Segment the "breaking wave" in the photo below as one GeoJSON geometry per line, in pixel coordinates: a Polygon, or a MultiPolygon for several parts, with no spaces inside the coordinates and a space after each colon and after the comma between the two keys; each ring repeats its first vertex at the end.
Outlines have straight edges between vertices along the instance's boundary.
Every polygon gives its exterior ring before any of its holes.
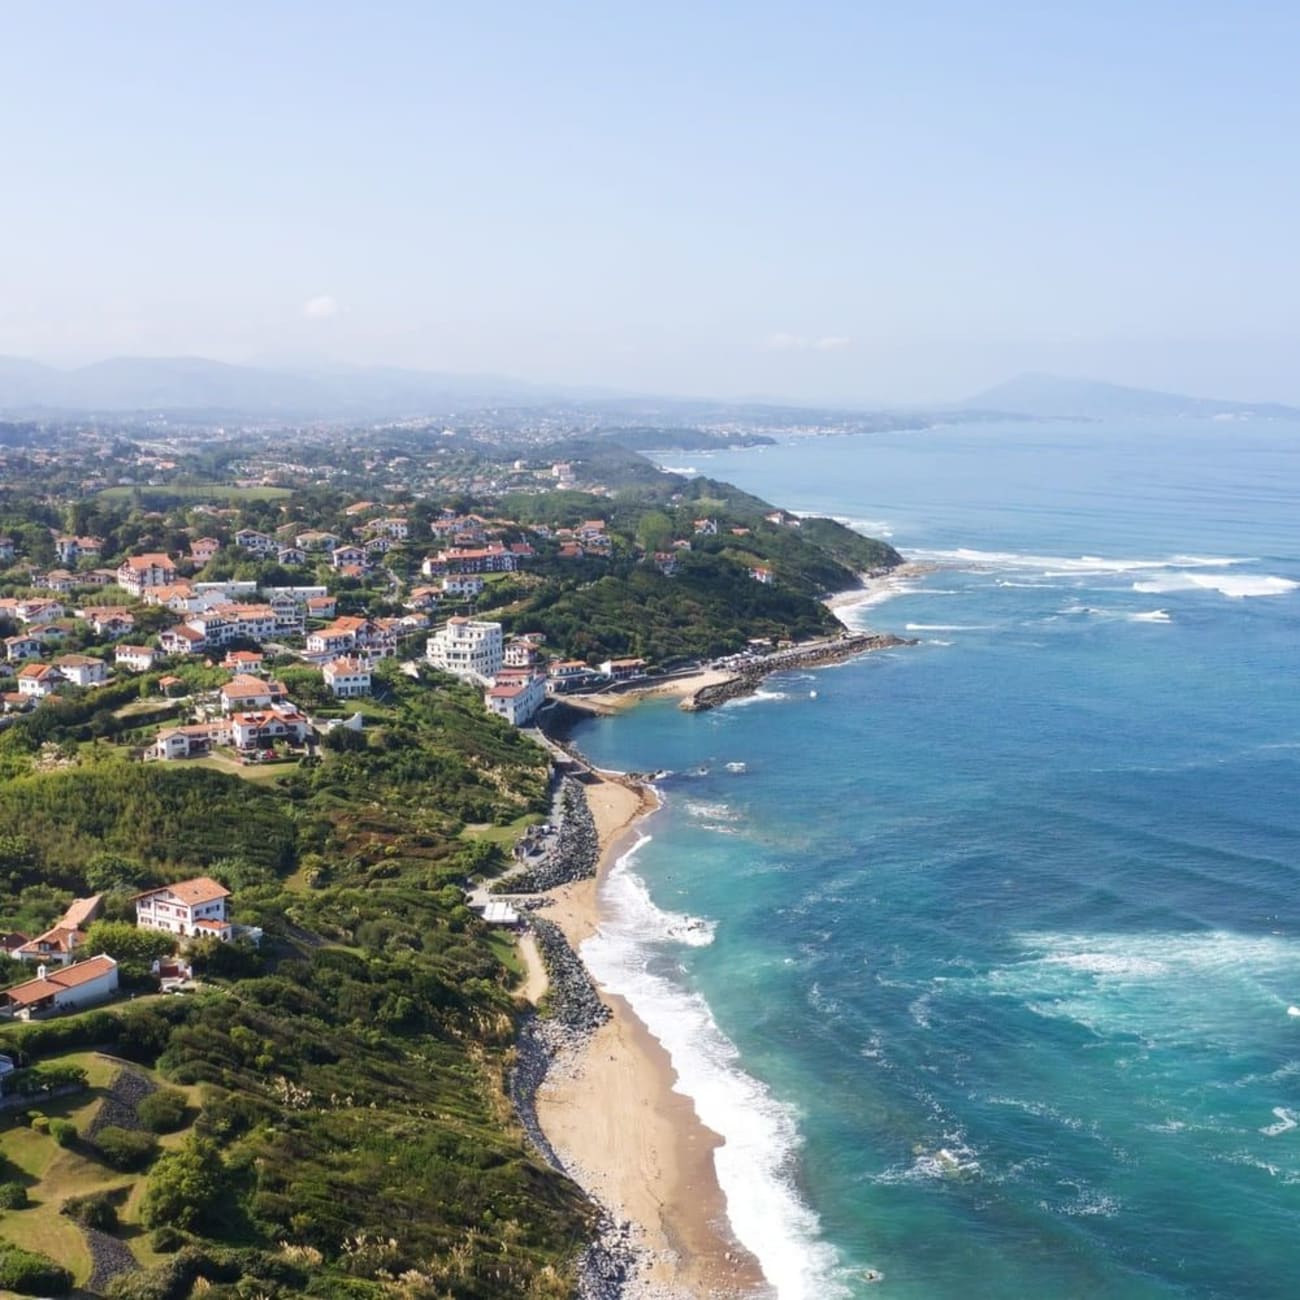
{"type": "Polygon", "coordinates": [[[701,1121],[725,1140],[714,1154],[715,1169],[727,1203],[727,1215],[737,1239],[754,1254],[779,1300],[829,1300],[849,1294],[836,1277],[838,1257],[834,1247],[820,1239],[818,1217],[803,1201],[797,1186],[795,1160],[801,1141],[793,1111],[740,1067],[738,1050],[717,1025],[705,1000],[660,972],[656,958],[665,943],[710,943],[713,925],[658,908],[632,867],[635,856],[650,840],[644,835],[615,864],[602,890],[605,913],[597,934],[582,945],[582,956],[596,979],[607,991],[623,997],[668,1053],[678,1077],[676,1088],[691,1098],[701,1121]],[[696,926],[707,926],[707,938],[695,938],[696,926]]]}

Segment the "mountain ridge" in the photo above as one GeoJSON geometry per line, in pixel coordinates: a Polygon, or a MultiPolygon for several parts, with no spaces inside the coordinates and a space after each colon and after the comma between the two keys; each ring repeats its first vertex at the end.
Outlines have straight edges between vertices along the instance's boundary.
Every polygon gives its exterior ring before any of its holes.
{"type": "Polygon", "coordinates": [[[1025,372],[959,403],[964,409],[1009,411],[1044,418],[1201,418],[1223,416],[1278,418],[1300,418],[1300,408],[1272,402],[1248,402],[1198,397],[1083,378],[1060,376],[1042,372],[1025,372]]]}

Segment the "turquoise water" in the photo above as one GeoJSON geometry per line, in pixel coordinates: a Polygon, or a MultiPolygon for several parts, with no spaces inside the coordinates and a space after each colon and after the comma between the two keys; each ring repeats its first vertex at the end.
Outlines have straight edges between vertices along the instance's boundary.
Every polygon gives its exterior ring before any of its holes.
{"type": "Polygon", "coordinates": [[[1300,1268],[1300,877],[1300,510],[1300,428],[1276,424],[1186,424],[1165,428],[1065,424],[842,439],[675,460],[793,507],[866,523],[938,570],[846,618],[916,636],[923,644],[815,673],[772,678],[758,698],[698,716],[661,704],[583,725],[575,739],[597,762],[617,769],[664,770],[664,806],[607,887],[613,918],[587,954],[603,980],[628,995],[668,1048],[705,1121],[727,1138],[717,1160],[732,1219],[785,1300],[825,1297],[1294,1296],[1300,1268]]]}

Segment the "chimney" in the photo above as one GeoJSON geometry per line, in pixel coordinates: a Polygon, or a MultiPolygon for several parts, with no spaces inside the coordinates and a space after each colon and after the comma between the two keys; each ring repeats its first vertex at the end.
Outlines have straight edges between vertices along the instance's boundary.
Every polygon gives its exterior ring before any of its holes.
{"type": "Polygon", "coordinates": [[[36,971],[38,979],[45,979],[47,976],[47,967],[43,964],[39,964],[36,971]]]}

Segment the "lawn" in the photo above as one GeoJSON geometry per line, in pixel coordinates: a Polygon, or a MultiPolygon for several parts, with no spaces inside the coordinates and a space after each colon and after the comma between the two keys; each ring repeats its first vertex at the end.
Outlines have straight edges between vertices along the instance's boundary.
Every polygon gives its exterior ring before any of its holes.
{"type": "MultiPolygon", "coordinates": [[[[31,1204],[28,1209],[6,1212],[0,1220],[0,1237],[27,1249],[41,1252],[71,1268],[78,1283],[86,1281],[92,1262],[77,1224],[59,1212],[68,1197],[119,1188],[132,1189],[122,1217],[129,1237],[146,1176],[113,1171],[80,1150],[60,1148],[50,1135],[38,1132],[23,1122],[21,1109],[0,1114],[0,1153],[8,1176],[26,1184],[31,1204]]],[[[86,1069],[91,1087],[84,1093],[32,1105],[48,1117],[68,1118],[84,1133],[102,1100],[102,1093],[125,1063],[92,1051],[71,1051],[42,1058],[44,1062],[74,1064],[86,1069]]],[[[163,1149],[175,1148],[185,1140],[188,1129],[160,1138],[163,1149]]],[[[183,1087],[195,1115],[201,1104],[201,1088],[183,1087]]],[[[171,1086],[147,1068],[132,1064],[128,1066],[162,1086],[171,1086]]],[[[153,1256],[139,1236],[130,1243],[142,1259],[153,1256]]]]}
{"type": "Polygon", "coordinates": [[[102,499],[113,501],[131,501],[137,490],[146,500],[208,500],[238,502],[279,500],[292,495],[291,489],[269,486],[240,487],[232,484],[175,484],[171,485],[119,485],[104,489],[98,494],[102,499]]]}
{"type": "Polygon", "coordinates": [[[545,819],[541,814],[529,813],[521,816],[508,824],[498,825],[486,823],[466,826],[463,832],[463,838],[476,841],[484,841],[498,844],[505,848],[511,848],[520,839],[527,827],[543,823],[545,819]]]}
{"type": "Polygon", "coordinates": [[[191,766],[201,767],[235,776],[247,781],[264,784],[274,782],[277,778],[291,775],[299,769],[300,759],[287,762],[243,764],[219,752],[199,759],[187,760],[191,766]]]}
{"type": "Polygon", "coordinates": [[[488,943],[497,959],[513,974],[516,983],[522,982],[526,975],[526,967],[520,954],[516,935],[499,929],[489,934],[488,943]]]}

